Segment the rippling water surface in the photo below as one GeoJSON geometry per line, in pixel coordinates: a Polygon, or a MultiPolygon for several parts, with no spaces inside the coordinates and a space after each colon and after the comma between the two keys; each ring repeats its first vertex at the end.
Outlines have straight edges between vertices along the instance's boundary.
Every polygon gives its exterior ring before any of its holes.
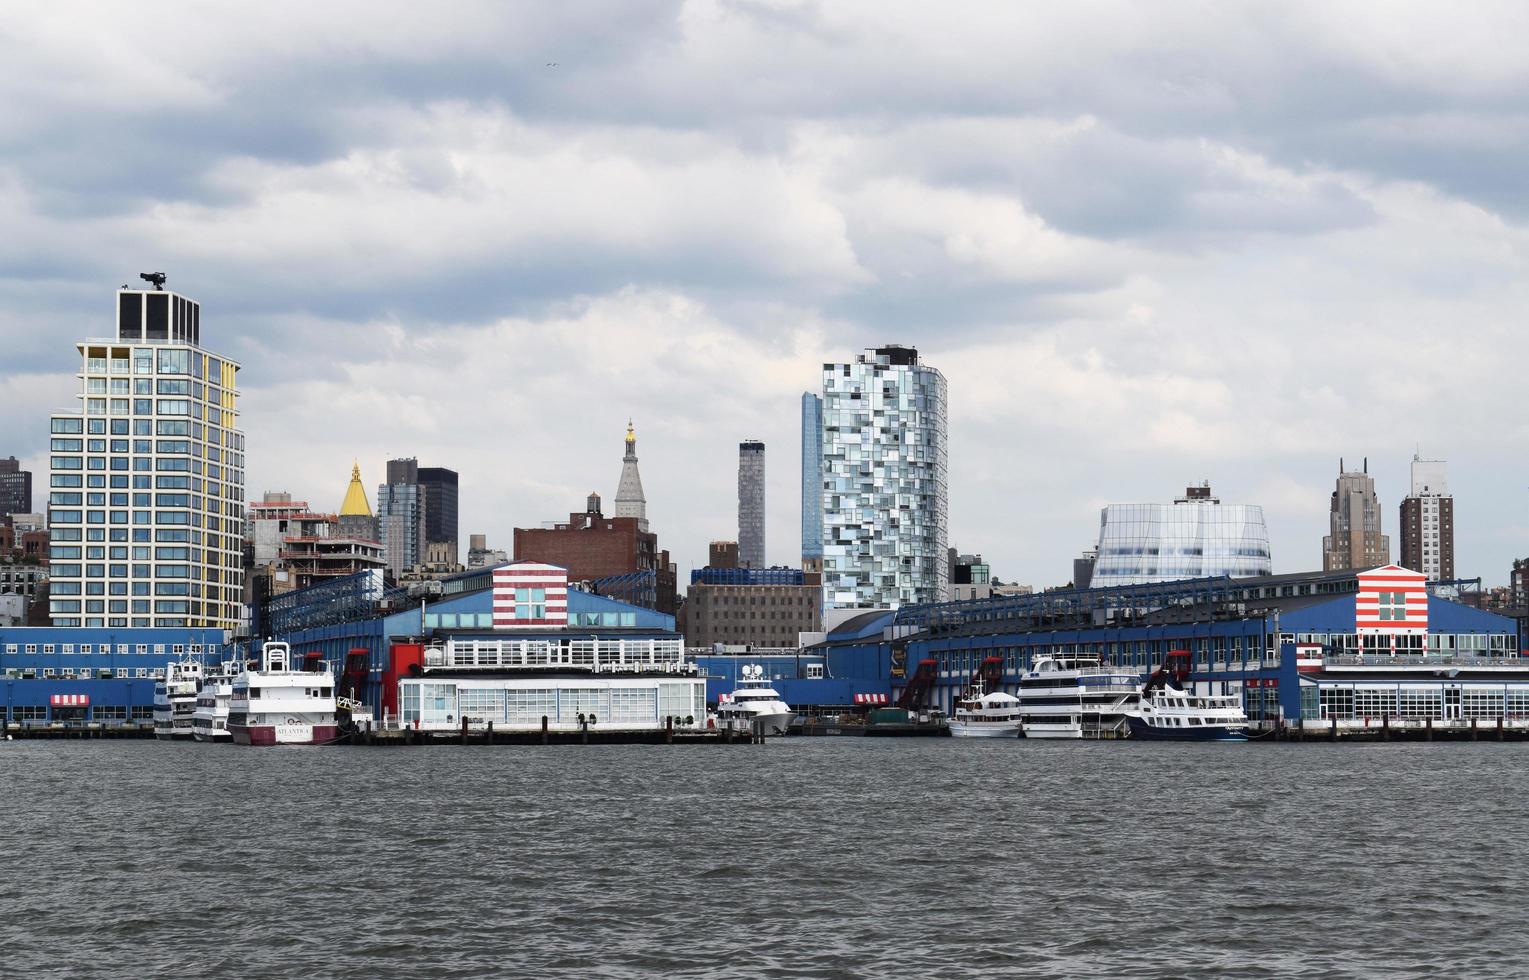
{"type": "Polygon", "coordinates": [[[878,977],[882,976],[1193,977],[1525,976],[1526,744],[1227,745],[831,739],[776,740],[765,746],[618,746],[263,749],[142,742],[0,742],[0,855],[0,974],[11,976],[414,978],[500,976],[878,977]]]}

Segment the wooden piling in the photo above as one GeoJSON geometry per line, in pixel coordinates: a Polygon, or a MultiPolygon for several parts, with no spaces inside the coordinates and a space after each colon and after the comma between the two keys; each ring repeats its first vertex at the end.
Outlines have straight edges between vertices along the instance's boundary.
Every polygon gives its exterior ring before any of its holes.
{"type": "Polygon", "coordinates": [[[1434,729],[1432,716],[1426,719],[1425,718],[1426,723],[1425,728],[1426,732],[1425,737],[1426,740],[1431,742],[1433,739],[1434,729]]]}
{"type": "Polygon", "coordinates": [[[1499,742],[1504,740],[1504,720],[1502,716],[1499,716],[1496,723],[1496,738],[1499,742]]]}
{"type": "Polygon", "coordinates": [[[1474,717],[1471,719],[1470,732],[1470,737],[1472,741],[1476,741],[1478,738],[1478,718],[1474,717]]]}
{"type": "Polygon", "coordinates": [[[1338,722],[1336,716],[1330,720],[1329,741],[1336,741],[1338,737],[1338,722]]]}
{"type": "Polygon", "coordinates": [[[490,719],[487,724],[487,729],[485,739],[485,744],[493,745],[494,736],[493,723],[490,719]]]}
{"type": "Polygon", "coordinates": [[[672,745],[673,741],[673,716],[666,716],[665,722],[665,742],[672,745]]]}
{"type": "Polygon", "coordinates": [[[581,732],[581,743],[587,746],[589,739],[588,722],[587,718],[580,722],[581,732]]]}
{"type": "Polygon", "coordinates": [[[549,735],[549,721],[548,716],[541,716],[541,745],[548,745],[549,735]]]}

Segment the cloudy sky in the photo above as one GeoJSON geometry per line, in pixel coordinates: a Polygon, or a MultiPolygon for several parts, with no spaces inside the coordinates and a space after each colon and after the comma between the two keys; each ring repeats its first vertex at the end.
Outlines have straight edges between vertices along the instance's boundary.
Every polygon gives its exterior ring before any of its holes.
{"type": "Polygon", "coordinates": [[[592,489],[614,496],[626,418],[635,419],[651,521],[684,572],[704,562],[706,541],[736,536],[736,443],[750,437],[768,443],[770,558],[788,564],[799,554],[799,394],[818,387],[821,364],[883,342],[914,345],[951,383],[951,543],[986,555],[1004,580],[1058,585],[1095,536],[1101,504],[1167,499],[1203,479],[1225,500],[1265,506],[1278,572],[1316,568],[1338,459],[1368,457],[1393,535],[1412,453],[1447,459],[1457,504],[1459,573],[1503,584],[1512,559],[1529,553],[1529,417],[1522,408],[1529,229],[1529,9],[1520,4],[1163,3],[988,4],[762,0],[419,4],[369,1],[220,6],[51,2],[0,20],[0,447],[45,471],[47,412],[73,404],[76,339],[111,332],[114,288],[153,268],[204,305],[204,343],[241,361],[250,495],[284,488],[326,510],[338,507],[355,456],[373,495],[390,455],[462,472],[462,527],[508,549],[512,528],[565,516],[592,489]]]}

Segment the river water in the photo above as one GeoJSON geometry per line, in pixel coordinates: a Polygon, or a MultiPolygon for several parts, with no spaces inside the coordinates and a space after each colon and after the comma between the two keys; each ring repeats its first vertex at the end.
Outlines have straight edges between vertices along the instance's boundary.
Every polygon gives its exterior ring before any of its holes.
{"type": "Polygon", "coordinates": [[[1525,925],[1529,745],[1511,743],[1195,745],[824,738],[775,740],[764,746],[613,746],[261,749],[144,742],[0,742],[0,975],[11,977],[686,977],[1520,977],[1529,972],[1525,925]]]}

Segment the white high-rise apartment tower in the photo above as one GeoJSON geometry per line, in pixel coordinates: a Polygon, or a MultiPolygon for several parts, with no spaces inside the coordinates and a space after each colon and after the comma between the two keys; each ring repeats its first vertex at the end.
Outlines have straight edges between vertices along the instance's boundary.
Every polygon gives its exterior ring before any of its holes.
{"type": "Polygon", "coordinates": [[[200,346],[200,304],[172,291],[124,289],[118,292],[115,336],[85,339],[76,345],[82,359],[80,407],[51,417],[49,512],[51,529],[50,613],[54,626],[236,628],[240,622],[243,580],[242,547],[245,508],[244,435],[237,427],[237,373],[240,365],[200,346]]]}
{"type": "Polygon", "coordinates": [[[945,600],[948,596],[947,499],[947,384],[939,370],[920,363],[917,350],[896,345],[865,350],[852,364],[824,364],[822,413],[823,575],[825,608],[878,608],[945,600]]]}

